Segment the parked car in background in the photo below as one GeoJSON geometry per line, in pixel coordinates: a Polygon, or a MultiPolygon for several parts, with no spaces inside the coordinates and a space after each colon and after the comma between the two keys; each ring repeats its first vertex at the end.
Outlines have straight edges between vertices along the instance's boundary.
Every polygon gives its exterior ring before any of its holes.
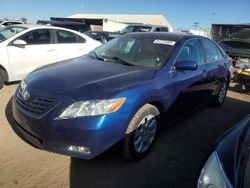
{"type": "Polygon", "coordinates": [[[210,101],[215,106],[220,106],[225,100],[230,77],[229,68],[229,59],[220,47],[213,41],[203,37],[183,34],[147,32],[149,33],[131,33],[115,38],[82,57],[43,67],[34,71],[25,78],[18,87],[13,102],[13,114],[17,123],[12,125],[17,134],[27,142],[39,148],[81,158],[90,159],[100,154],[118,142],[122,140],[121,148],[126,158],[134,160],[144,157],[152,147],[159,129],[160,118],[163,112],[174,106],[179,110],[179,114],[183,114],[204,102],[210,101]]]}
{"type": "Polygon", "coordinates": [[[210,187],[217,188],[250,188],[250,126],[250,115],[249,115],[238,123],[220,139],[220,141],[202,168],[198,182],[197,188],[206,188],[210,187]]]}
{"type": "Polygon", "coordinates": [[[84,34],[90,37],[103,43],[105,43],[114,38],[120,36],[119,34],[111,32],[103,31],[87,31],[85,32],[84,33],[84,34]]]}
{"type": "Polygon", "coordinates": [[[231,76],[234,81],[240,85],[244,86],[247,91],[250,91],[250,24],[212,24],[211,33],[211,38],[217,42],[227,53],[233,60],[233,63],[230,69],[231,71],[231,76]]]}
{"type": "Polygon", "coordinates": [[[96,41],[85,35],[81,33],[75,31],[57,27],[46,26],[32,25],[14,25],[1,28],[0,29],[0,89],[5,82],[17,81],[23,79],[25,75],[40,66],[76,57],[81,56],[91,51],[102,44],[98,41],[96,41]]]}
{"type": "Polygon", "coordinates": [[[23,22],[19,21],[1,21],[0,19],[0,27],[4,27],[12,25],[21,24],[25,24],[23,22]]]}
{"type": "Polygon", "coordinates": [[[129,25],[119,32],[123,34],[133,32],[168,32],[169,30],[169,28],[165,26],[160,25],[138,24],[133,24],[129,25]]]}
{"type": "Polygon", "coordinates": [[[82,22],[69,20],[38,20],[36,24],[42,25],[46,25],[53,26],[61,27],[65,28],[70,29],[81,32],[82,33],[90,29],[90,26],[89,26],[82,22]]]}

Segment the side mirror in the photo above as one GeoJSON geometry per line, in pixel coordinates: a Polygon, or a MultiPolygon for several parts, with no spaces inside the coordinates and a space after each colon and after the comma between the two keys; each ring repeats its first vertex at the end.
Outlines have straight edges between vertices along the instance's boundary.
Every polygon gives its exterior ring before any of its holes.
{"type": "Polygon", "coordinates": [[[184,60],[180,60],[182,61],[178,61],[175,65],[175,68],[178,70],[196,70],[197,68],[197,63],[196,61],[184,60]]]}
{"type": "Polygon", "coordinates": [[[23,46],[27,45],[26,41],[19,39],[18,39],[13,42],[13,46],[21,47],[25,47],[23,46]]]}

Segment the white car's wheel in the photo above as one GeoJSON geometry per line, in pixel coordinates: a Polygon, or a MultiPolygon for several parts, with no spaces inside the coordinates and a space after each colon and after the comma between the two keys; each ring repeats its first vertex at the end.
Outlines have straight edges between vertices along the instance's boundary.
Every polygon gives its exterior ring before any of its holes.
{"type": "Polygon", "coordinates": [[[6,75],[4,70],[0,69],[0,89],[4,87],[3,86],[6,80],[6,75]]]}

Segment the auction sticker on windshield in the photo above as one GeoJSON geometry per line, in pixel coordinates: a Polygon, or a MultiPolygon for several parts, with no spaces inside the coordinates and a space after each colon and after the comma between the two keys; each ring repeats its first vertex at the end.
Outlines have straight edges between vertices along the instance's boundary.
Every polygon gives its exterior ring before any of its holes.
{"type": "Polygon", "coordinates": [[[159,44],[170,45],[172,46],[175,45],[176,42],[175,41],[163,40],[156,39],[156,41],[155,39],[153,43],[155,44],[159,44]]]}

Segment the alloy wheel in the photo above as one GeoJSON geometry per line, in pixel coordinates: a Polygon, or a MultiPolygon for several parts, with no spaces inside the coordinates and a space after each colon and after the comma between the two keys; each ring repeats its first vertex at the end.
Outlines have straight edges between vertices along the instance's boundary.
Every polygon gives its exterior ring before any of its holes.
{"type": "Polygon", "coordinates": [[[157,123],[156,117],[152,115],[148,115],[144,117],[139,124],[138,127],[135,132],[134,141],[134,148],[138,153],[142,153],[149,149],[153,142],[156,135],[157,123]]]}

